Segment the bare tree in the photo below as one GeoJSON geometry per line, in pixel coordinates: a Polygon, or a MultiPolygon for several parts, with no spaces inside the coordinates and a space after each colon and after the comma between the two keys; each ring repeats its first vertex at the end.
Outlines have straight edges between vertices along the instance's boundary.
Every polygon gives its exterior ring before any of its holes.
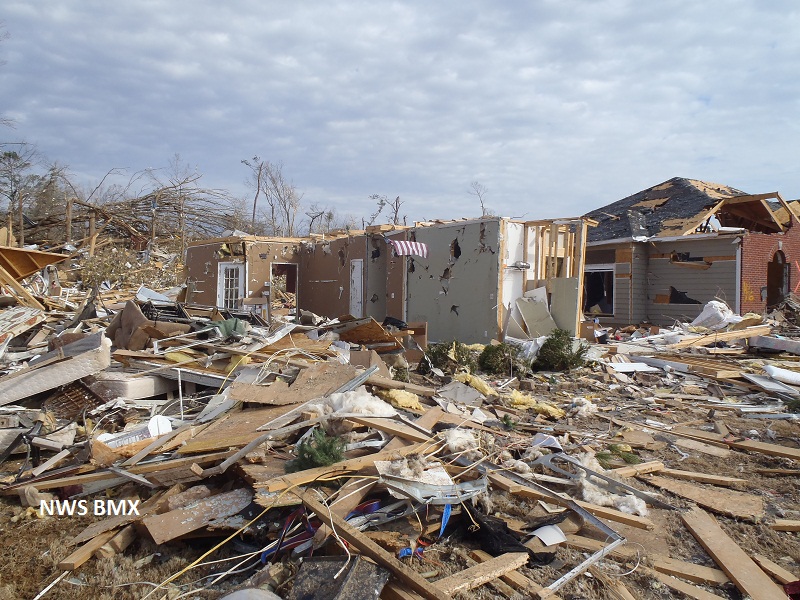
{"type": "MultiPolygon", "coordinates": [[[[285,237],[293,237],[298,234],[299,225],[297,218],[301,208],[302,193],[298,191],[292,182],[283,174],[283,163],[271,163],[256,156],[251,160],[241,161],[253,171],[252,185],[258,185],[254,200],[254,208],[261,193],[267,204],[265,216],[270,234],[285,237]]],[[[253,218],[253,228],[255,225],[255,218],[253,218]]]]}
{"type": "MultiPolygon", "coordinates": [[[[400,209],[404,203],[398,195],[394,200],[390,200],[386,195],[373,194],[368,197],[372,200],[377,202],[376,212],[371,215],[369,220],[365,225],[373,225],[384,209],[388,209],[390,215],[391,223],[397,225],[401,224],[400,209]]],[[[405,222],[407,216],[403,216],[402,221],[405,222]]]]}
{"type": "Polygon", "coordinates": [[[480,204],[483,217],[491,215],[491,211],[485,204],[485,200],[488,193],[488,189],[484,185],[477,181],[472,181],[470,184],[470,189],[469,194],[477,197],[480,204]]]}
{"type": "Polygon", "coordinates": [[[247,185],[255,189],[253,201],[253,205],[251,223],[252,234],[256,234],[256,212],[258,200],[264,185],[268,163],[256,155],[251,159],[245,159],[240,162],[250,168],[252,172],[246,182],[247,185]]]}

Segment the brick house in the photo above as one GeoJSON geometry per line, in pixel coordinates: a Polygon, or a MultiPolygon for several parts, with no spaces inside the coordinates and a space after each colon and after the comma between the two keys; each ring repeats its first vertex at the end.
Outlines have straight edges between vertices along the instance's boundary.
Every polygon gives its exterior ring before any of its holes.
{"type": "Polygon", "coordinates": [[[723,300],[737,313],[763,312],[800,287],[800,208],[795,201],[785,202],[777,192],[752,195],[728,186],[681,178],[674,178],[585,214],[599,224],[589,230],[584,273],[584,312],[608,324],[650,323],[666,325],[695,318],[707,302],[715,298],[723,300]]]}

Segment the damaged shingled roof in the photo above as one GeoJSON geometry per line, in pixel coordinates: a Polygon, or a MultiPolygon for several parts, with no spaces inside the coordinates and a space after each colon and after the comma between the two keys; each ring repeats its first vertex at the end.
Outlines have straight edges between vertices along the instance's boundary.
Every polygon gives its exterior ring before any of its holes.
{"type": "Polygon", "coordinates": [[[723,199],[747,195],[747,193],[729,186],[697,180],[677,177],[592,211],[583,216],[599,221],[597,227],[591,228],[588,233],[588,241],[596,241],[629,238],[635,236],[657,236],[671,233],[675,223],[699,218],[723,199]]]}

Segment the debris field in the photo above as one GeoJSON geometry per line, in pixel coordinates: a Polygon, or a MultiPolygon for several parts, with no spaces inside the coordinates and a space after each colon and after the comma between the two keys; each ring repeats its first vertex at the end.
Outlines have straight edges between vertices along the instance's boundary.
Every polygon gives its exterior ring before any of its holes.
{"type": "Polygon", "coordinates": [[[531,344],[510,339],[477,346],[454,340],[428,344],[402,322],[380,323],[371,318],[307,318],[304,326],[279,313],[293,298],[277,296],[274,317],[183,303],[168,292],[142,288],[106,292],[34,291],[25,279],[49,264],[46,253],[21,252],[11,263],[33,260],[31,268],[0,271],[10,304],[0,311],[0,496],[0,598],[366,598],[714,598],[768,600],[798,597],[800,565],[800,335],[797,300],[792,296],[772,313],[735,315],[721,302],[710,302],[697,319],[666,328],[633,325],[623,328],[586,327],[580,340],[559,329],[531,344]]]}

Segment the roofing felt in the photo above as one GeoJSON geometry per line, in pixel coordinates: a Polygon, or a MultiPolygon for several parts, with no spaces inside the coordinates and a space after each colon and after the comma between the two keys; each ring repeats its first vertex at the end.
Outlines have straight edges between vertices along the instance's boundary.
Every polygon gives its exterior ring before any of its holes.
{"type": "Polygon", "coordinates": [[[694,224],[692,219],[699,218],[723,199],[748,194],[729,186],[690,179],[676,177],[667,181],[592,211],[583,216],[599,221],[598,225],[588,230],[588,241],[612,240],[637,236],[653,236],[680,235],[682,231],[694,224]]]}

